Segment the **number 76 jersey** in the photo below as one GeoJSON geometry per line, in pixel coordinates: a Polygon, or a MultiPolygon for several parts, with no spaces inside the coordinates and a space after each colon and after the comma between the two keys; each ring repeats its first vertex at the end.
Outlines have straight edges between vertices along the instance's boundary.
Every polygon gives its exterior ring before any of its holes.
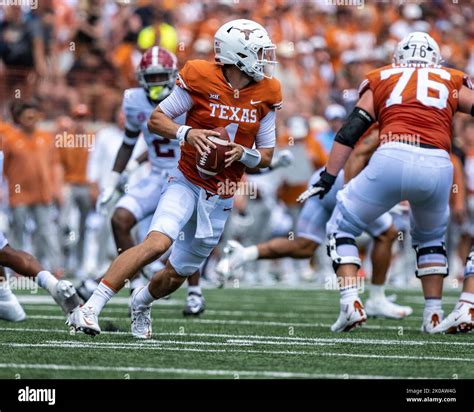
{"type": "Polygon", "coordinates": [[[457,112],[459,91],[463,85],[472,88],[471,82],[468,76],[462,72],[457,70],[440,66],[410,65],[397,65],[393,64],[369,72],[366,79],[360,86],[360,96],[369,89],[373,92],[375,114],[380,126],[380,141],[400,141],[417,144],[426,144],[440,148],[450,152],[451,148],[452,121],[454,113],[457,112]]]}

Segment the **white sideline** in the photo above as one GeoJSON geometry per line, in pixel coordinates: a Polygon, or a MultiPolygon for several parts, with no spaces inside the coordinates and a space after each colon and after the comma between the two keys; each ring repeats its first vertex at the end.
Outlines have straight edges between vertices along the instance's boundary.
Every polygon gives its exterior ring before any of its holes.
{"type": "Polygon", "coordinates": [[[1,346],[14,347],[46,347],[76,349],[127,349],[136,348],[152,350],[186,351],[212,353],[245,353],[249,354],[253,353],[264,354],[305,355],[329,357],[345,357],[375,359],[399,359],[421,361],[437,361],[460,362],[474,362],[474,358],[445,357],[431,356],[390,355],[363,354],[325,352],[291,351],[276,351],[256,350],[234,349],[208,349],[186,348],[163,347],[161,342],[148,344],[144,343],[108,343],[96,342],[90,343],[82,341],[46,341],[48,342],[38,344],[24,343],[0,343],[1,346]]]}
{"type": "Polygon", "coordinates": [[[280,378],[337,379],[429,379],[424,377],[407,378],[399,376],[368,375],[330,374],[320,374],[297,372],[271,371],[233,370],[192,369],[180,368],[161,368],[145,367],[119,366],[114,367],[96,366],[67,365],[55,364],[29,364],[7,363],[0,363],[0,369],[31,369],[62,370],[105,371],[128,372],[139,372],[152,373],[201,375],[220,376],[231,376],[234,378],[241,376],[258,376],[280,378]]]}

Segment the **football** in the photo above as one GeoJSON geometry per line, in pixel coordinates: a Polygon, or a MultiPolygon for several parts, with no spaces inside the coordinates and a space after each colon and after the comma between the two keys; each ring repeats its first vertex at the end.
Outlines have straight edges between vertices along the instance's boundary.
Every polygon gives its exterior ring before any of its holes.
{"type": "Polygon", "coordinates": [[[220,133],[220,137],[210,136],[209,139],[218,147],[215,149],[211,148],[211,152],[202,154],[196,153],[196,165],[199,175],[204,179],[208,179],[220,173],[225,167],[225,153],[229,150],[227,145],[230,140],[229,136],[225,128],[220,127],[213,130],[220,133]]]}

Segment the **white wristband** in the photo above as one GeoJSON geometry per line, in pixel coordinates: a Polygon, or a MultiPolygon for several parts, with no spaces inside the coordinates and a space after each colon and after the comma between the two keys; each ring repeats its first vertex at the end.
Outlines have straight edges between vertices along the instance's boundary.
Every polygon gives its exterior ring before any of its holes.
{"type": "Polygon", "coordinates": [[[176,134],[176,137],[180,144],[183,144],[185,140],[187,133],[192,127],[185,125],[183,125],[179,127],[176,134]]]}
{"type": "Polygon", "coordinates": [[[239,161],[249,168],[254,168],[258,166],[260,164],[261,160],[261,153],[256,149],[251,149],[243,147],[244,152],[240,160],[239,161]]]}

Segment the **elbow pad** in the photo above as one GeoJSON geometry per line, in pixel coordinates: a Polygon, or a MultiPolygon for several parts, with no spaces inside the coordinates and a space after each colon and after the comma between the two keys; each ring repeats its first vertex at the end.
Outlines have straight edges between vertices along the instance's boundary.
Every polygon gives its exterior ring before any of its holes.
{"type": "Polygon", "coordinates": [[[353,148],[355,144],[359,139],[369,128],[374,122],[374,119],[363,108],[355,107],[340,130],[336,133],[335,141],[339,143],[353,148]]]}

